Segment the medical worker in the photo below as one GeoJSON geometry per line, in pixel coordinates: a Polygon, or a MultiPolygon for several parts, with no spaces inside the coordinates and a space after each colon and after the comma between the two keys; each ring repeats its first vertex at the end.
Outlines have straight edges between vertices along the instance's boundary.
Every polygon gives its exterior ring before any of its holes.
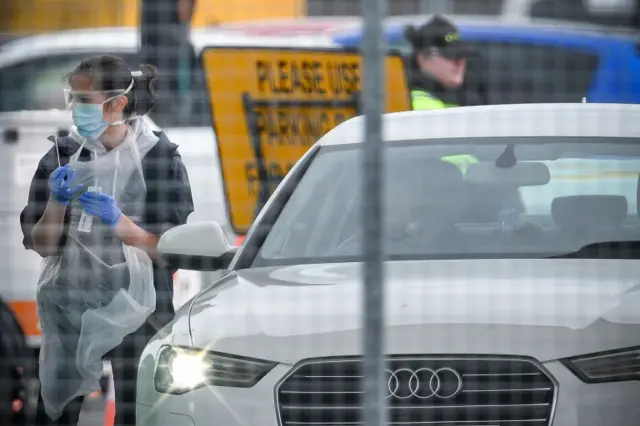
{"type": "Polygon", "coordinates": [[[69,137],[52,138],[52,147],[40,161],[31,184],[27,205],[20,216],[25,246],[43,256],[43,268],[38,285],[38,307],[43,335],[40,359],[41,396],[38,424],[77,425],[83,397],[98,388],[103,356],[111,359],[114,373],[116,400],[116,425],[134,425],[137,369],[141,352],[150,338],[173,318],[172,291],[172,276],[175,271],[161,260],[156,249],[160,236],[170,228],[185,223],[194,206],[187,172],[175,145],[161,132],[154,132],[143,117],[154,107],[156,68],[143,64],[139,70],[131,70],[121,58],[107,55],[83,60],[67,78],[70,87],[64,92],[75,123],[69,137]]]}

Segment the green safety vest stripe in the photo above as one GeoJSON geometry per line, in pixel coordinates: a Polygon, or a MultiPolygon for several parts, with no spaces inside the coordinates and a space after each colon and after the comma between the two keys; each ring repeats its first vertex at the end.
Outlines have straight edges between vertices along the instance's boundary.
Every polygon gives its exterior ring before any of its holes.
{"type": "Polygon", "coordinates": [[[443,157],[441,159],[446,162],[449,162],[456,166],[464,175],[470,165],[478,162],[477,157],[470,155],[456,155],[443,157]]]}
{"type": "Polygon", "coordinates": [[[426,92],[418,90],[411,91],[412,102],[412,106],[414,110],[428,110],[445,108],[447,107],[445,103],[426,92]]]}
{"type": "MultiPolygon", "coordinates": [[[[413,110],[429,110],[455,107],[458,105],[451,104],[447,104],[427,92],[420,90],[411,90],[412,104],[413,110]]],[[[477,158],[471,155],[457,155],[451,156],[442,157],[442,160],[454,164],[464,175],[470,165],[478,162],[477,158]]]]}

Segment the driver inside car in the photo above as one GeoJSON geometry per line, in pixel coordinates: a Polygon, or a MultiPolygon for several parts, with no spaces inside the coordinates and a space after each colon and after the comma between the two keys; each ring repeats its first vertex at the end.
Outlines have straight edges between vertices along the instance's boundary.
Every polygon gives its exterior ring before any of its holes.
{"type": "MultiPolygon", "coordinates": [[[[461,213],[466,195],[465,182],[459,169],[452,164],[438,159],[421,159],[404,164],[402,168],[394,168],[394,173],[386,176],[384,180],[384,213],[385,233],[384,242],[386,252],[403,255],[450,253],[462,252],[460,248],[462,237],[461,232],[455,227],[456,219],[461,213]]],[[[362,232],[359,228],[354,236],[346,239],[329,255],[354,255],[361,252],[362,232]]]]}
{"type": "Polygon", "coordinates": [[[465,184],[460,170],[450,163],[437,159],[432,159],[425,161],[413,162],[400,169],[400,172],[393,176],[389,176],[385,203],[386,243],[389,251],[393,253],[422,254],[426,253],[459,252],[461,234],[455,225],[463,207],[462,203],[465,198],[465,184]]]}

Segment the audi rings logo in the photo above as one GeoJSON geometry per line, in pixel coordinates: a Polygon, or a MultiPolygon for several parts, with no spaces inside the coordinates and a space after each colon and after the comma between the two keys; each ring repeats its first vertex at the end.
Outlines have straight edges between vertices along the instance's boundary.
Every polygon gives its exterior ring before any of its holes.
{"type": "Polygon", "coordinates": [[[397,369],[393,371],[389,370],[385,370],[388,376],[387,384],[388,388],[387,398],[407,399],[413,397],[424,399],[435,397],[441,399],[448,399],[457,395],[462,389],[463,384],[461,375],[456,371],[447,367],[437,369],[423,368],[415,370],[404,368],[397,369]]]}

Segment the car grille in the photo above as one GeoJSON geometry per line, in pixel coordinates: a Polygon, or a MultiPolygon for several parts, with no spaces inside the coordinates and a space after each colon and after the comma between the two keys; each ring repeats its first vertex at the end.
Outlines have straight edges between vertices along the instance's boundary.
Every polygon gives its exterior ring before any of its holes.
{"type": "MultiPolygon", "coordinates": [[[[520,358],[454,357],[390,357],[385,372],[385,393],[389,410],[388,420],[391,425],[486,426],[540,426],[550,424],[555,400],[556,386],[554,381],[536,361],[520,358]]],[[[357,425],[362,423],[362,383],[361,361],[357,358],[308,360],[295,367],[276,388],[277,408],[281,426],[357,425]]]]}

